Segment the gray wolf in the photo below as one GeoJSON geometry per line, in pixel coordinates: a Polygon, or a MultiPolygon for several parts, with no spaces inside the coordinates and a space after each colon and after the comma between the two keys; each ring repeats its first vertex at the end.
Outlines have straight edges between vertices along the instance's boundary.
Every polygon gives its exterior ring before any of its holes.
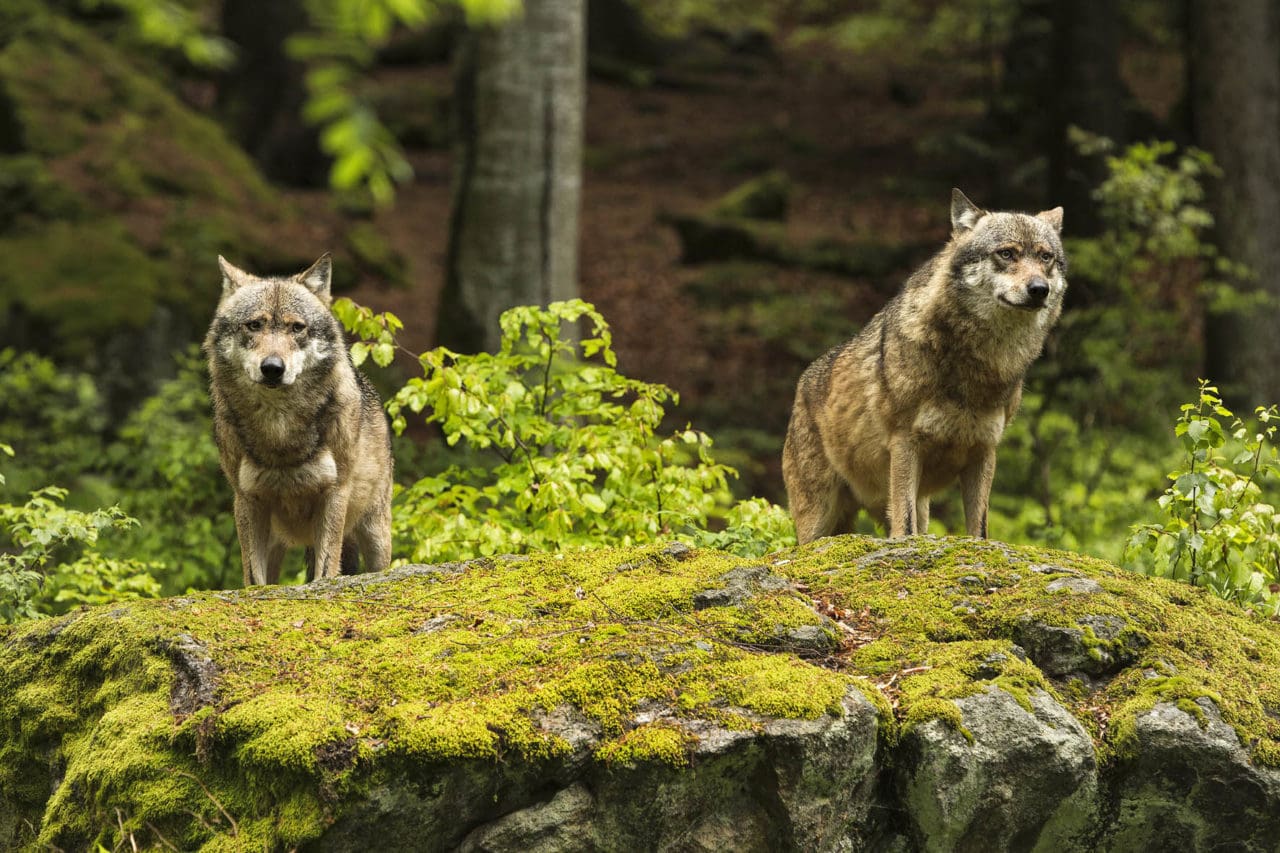
{"type": "Polygon", "coordinates": [[[898,537],[927,531],[930,495],[959,479],[968,535],[986,538],[988,502],[995,469],[997,444],[1020,404],[1024,374],[1041,351],[1047,335],[1062,311],[1067,261],[1060,238],[1063,215],[1061,206],[1035,215],[980,210],[958,189],[952,190],[952,236],[941,251],[910,277],[901,291],[852,339],[828,351],[805,370],[799,381],[783,453],[783,475],[800,543],[851,529],[859,508],[885,521],[889,536],[898,537]]]}
{"type": "Polygon", "coordinates": [[[358,549],[367,571],[385,570],[390,560],[392,467],[388,421],[374,389],[352,364],[340,326],[330,311],[331,258],[327,253],[305,271],[292,277],[257,277],[219,258],[223,291],[203,347],[209,364],[215,435],[221,466],[234,492],[234,514],[241,548],[245,585],[277,582],[287,546],[304,545],[313,576],[327,578],[356,570],[358,549]]]}

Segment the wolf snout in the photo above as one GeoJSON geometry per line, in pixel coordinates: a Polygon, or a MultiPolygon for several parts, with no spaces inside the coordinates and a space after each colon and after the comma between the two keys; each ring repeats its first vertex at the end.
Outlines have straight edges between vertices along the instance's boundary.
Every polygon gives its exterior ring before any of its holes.
{"type": "Polygon", "coordinates": [[[274,387],[280,385],[283,379],[286,368],[283,359],[277,356],[267,356],[260,364],[260,369],[263,379],[264,384],[274,387]]]}
{"type": "Polygon", "coordinates": [[[1045,302],[1050,292],[1049,284],[1042,278],[1038,277],[1034,277],[1027,283],[1027,289],[1028,303],[1037,306],[1042,306],[1045,302]]]}

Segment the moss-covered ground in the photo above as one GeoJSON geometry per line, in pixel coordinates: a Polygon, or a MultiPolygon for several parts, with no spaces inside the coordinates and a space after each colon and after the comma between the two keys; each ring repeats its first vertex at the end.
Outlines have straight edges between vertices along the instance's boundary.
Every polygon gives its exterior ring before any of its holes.
{"type": "Polygon", "coordinates": [[[695,759],[688,719],[749,731],[767,717],[814,718],[838,712],[851,684],[882,708],[882,740],[888,745],[924,718],[961,722],[952,700],[994,683],[1025,703],[1029,690],[1048,690],[1073,709],[1097,738],[1104,761],[1133,749],[1135,718],[1155,703],[1211,696],[1259,763],[1280,764],[1280,629],[1187,586],[1135,576],[1086,558],[958,539],[879,540],[847,536],[749,562],[707,550],[685,554],[656,547],[488,561],[432,572],[406,570],[326,584],[204,594],[88,611],[0,632],[0,840],[73,849],[99,841],[109,848],[126,837],[180,849],[288,848],[318,837],[380,767],[406,763],[426,767],[459,760],[524,764],[562,761],[573,747],[542,721],[557,708],[574,707],[598,733],[591,750],[603,766],[654,762],[678,766],[695,759]],[[1028,620],[1071,628],[1084,616],[1119,616],[1129,626],[1111,641],[1084,634],[1091,647],[1123,644],[1129,664],[1090,682],[1053,682],[1015,652],[1014,641],[1028,620]],[[724,586],[727,571],[760,564],[790,584],[762,584],[739,603],[696,607],[696,593],[724,586]],[[835,636],[838,652],[793,642],[795,629],[811,626],[835,636]],[[1101,592],[1047,591],[1064,576],[1092,579],[1101,592]]]}

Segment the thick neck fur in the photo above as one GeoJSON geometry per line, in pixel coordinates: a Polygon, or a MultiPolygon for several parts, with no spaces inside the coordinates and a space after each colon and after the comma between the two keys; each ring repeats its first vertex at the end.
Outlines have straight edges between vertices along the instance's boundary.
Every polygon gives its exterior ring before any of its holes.
{"type": "Polygon", "coordinates": [[[356,386],[352,367],[346,359],[338,358],[310,368],[300,380],[289,386],[270,388],[250,380],[238,366],[216,356],[210,360],[214,405],[221,408],[235,437],[251,461],[262,467],[290,467],[306,463],[321,449],[336,412],[340,396],[348,396],[356,386]]]}
{"type": "Polygon", "coordinates": [[[1049,305],[1035,312],[1007,307],[990,298],[982,280],[967,281],[956,275],[952,260],[957,247],[954,241],[911,277],[901,296],[907,337],[929,350],[939,367],[940,391],[975,406],[998,405],[1020,382],[1030,364],[1039,356],[1048,333],[1060,312],[1060,304],[1049,305]]]}

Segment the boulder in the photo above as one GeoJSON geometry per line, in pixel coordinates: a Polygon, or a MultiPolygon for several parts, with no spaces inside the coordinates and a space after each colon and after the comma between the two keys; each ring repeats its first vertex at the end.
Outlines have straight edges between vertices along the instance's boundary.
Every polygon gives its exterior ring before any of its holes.
{"type": "Polygon", "coordinates": [[[965,539],[878,540],[850,535],[751,560],[678,544],[418,566],[291,587],[262,587],[103,607],[0,629],[0,848],[352,849],[513,851],[642,850],[987,851],[1273,850],[1280,831],[1280,640],[1274,624],[1188,586],[1132,575],[1090,558],[965,539]],[[826,637],[821,649],[787,640],[826,637]]]}

